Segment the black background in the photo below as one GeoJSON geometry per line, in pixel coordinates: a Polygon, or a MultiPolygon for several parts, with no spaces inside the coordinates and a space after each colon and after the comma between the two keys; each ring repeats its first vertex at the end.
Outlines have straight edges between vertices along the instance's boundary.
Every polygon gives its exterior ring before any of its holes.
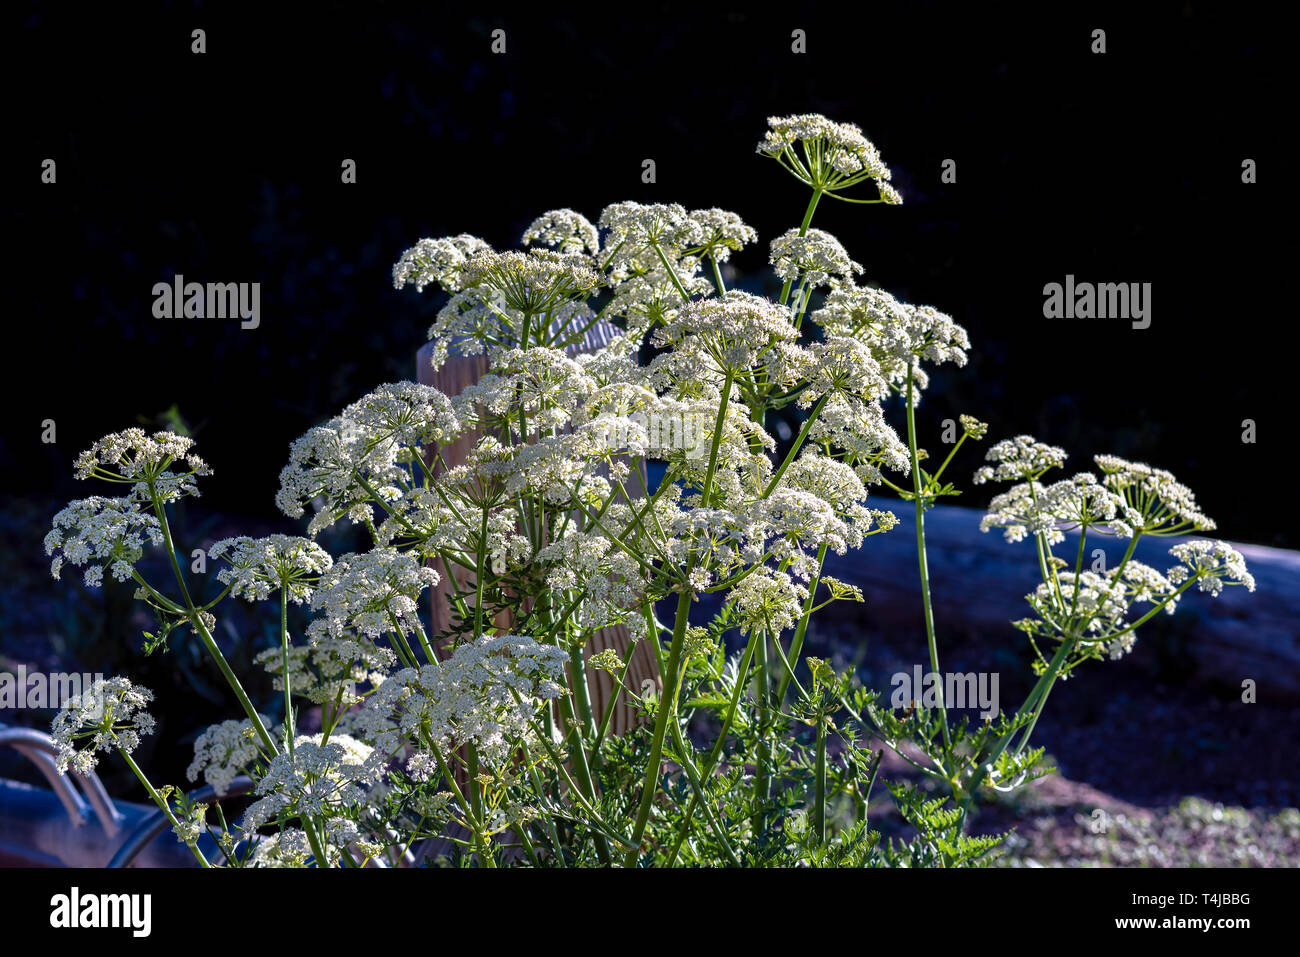
{"type": "Polygon", "coordinates": [[[1107,450],[1169,468],[1192,486],[1226,538],[1294,546],[1295,522],[1278,502],[1294,437],[1291,346],[1294,233],[1289,180],[1294,107],[1287,34],[1262,5],[1145,4],[1140,15],[1097,7],[801,4],[765,14],[690,4],[635,4],[627,9],[470,12],[433,4],[316,4],[5,7],[7,308],[4,398],[7,420],[0,455],[8,495],[101,493],[71,480],[71,458],[95,439],[177,404],[217,474],[205,483],[204,506],[274,522],[276,478],[291,439],[381,382],[414,376],[414,355],[439,304],[436,291],[392,290],[390,266],[416,240],[466,231],[508,248],[537,213],[568,205],[595,219],[607,203],[628,199],[735,209],[761,234],[736,263],[753,277],[766,271],[766,243],[800,219],[807,191],[754,149],[769,114],[814,111],[861,125],[891,167],[905,205],[860,207],[823,201],[813,225],[835,232],[867,270],[863,279],[953,314],[974,340],[971,365],[939,375],[920,415],[924,445],[944,417],[966,411],[992,422],[991,439],[1026,431],[1067,448],[1079,469],[1107,450]],[[236,321],[154,320],[151,287],[179,270],[188,280],[262,282],[262,327],[244,332],[236,321]],[[1134,331],[1125,320],[1048,321],[1042,317],[1043,283],[1078,280],[1153,283],[1153,326],[1134,331]],[[57,185],[39,183],[43,158],[58,161],[57,185]],[[507,29],[507,54],[488,52],[493,28],[507,29]],[[1258,422],[1259,444],[1241,444],[1242,419],[1258,422]],[[340,183],[342,159],[357,160],[358,184],[340,183]],[[57,422],[58,444],[40,444],[41,420],[57,422]],[[1242,159],[1257,160],[1259,183],[1241,183],[1242,159]],[[207,54],[189,52],[194,27],[207,30],[207,54]],[[790,52],[792,29],[807,30],[807,54],[790,52]],[[1107,30],[1107,53],[1090,53],[1092,29],[1107,30]],[[640,183],[642,159],[656,160],[658,183],[640,183]],[[943,159],[957,160],[957,183],[939,182],[943,159]]]}

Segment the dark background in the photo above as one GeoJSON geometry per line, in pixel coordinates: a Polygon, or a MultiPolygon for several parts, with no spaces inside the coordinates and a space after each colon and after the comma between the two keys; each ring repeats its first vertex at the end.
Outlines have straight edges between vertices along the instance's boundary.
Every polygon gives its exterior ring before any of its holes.
{"type": "MultiPolygon", "coordinates": [[[[820,204],[814,225],[839,235],[872,283],[953,314],[974,340],[969,366],[941,369],[918,414],[924,444],[935,448],[940,421],[966,411],[991,423],[990,440],[1027,431],[1070,450],[1069,468],[1089,468],[1094,452],[1112,452],[1170,469],[1193,488],[1225,539],[1297,547],[1289,464],[1296,437],[1292,341],[1294,96],[1292,34],[1268,5],[1181,3],[1061,6],[803,3],[765,14],[691,4],[638,4],[591,13],[328,2],[309,5],[3,5],[0,68],[7,74],[4,131],[5,310],[0,447],[0,665],[122,673],[155,690],[163,723],[137,757],[179,785],[198,729],[230,715],[228,696],[194,639],[177,634],[167,654],[139,655],[147,619],[125,585],[86,590],[75,574],[51,581],[39,541],[66,500],[107,490],[72,480],[72,459],[101,435],[178,411],[216,472],[175,520],[182,551],[224,535],[302,531],[272,505],[289,442],[381,382],[410,377],[441,295],[391,289],[391,264],[419,239],[471,231],[503,249],[542,211],[570,205],[594,220],[608,203],[627,199],[733,209],[760,232],[760,242],[734,260],[752,283],[767,275],[767,243],[801,219],[808,191],[754,150],[768,115],[814,111],[861,125],[893,171],[903,207],[820,204]],[[262,327],[244,332],[236,320],[154,320],[152,286],[179,271],[192,281],[262,283],[262,327]],[[1152,282],[1154,322],[1044,320],[1042,287],[1070,273],[1083,282],[1152,282]],[[490,54],[490,32],[507,29],[507,55],[490,54]],[[40,162],[57,160],[58,184],[40,184],[40,162]],[[358,184],[340,183],[342,159],[358,161],[358,184]],[[808,54],[790,52],[792,29],[807,30],[808,54]],[[1258,184],[1241,184],[1242,159],[1258,162],[1258,184]],[[207,54],[189,52],[194,27],[207,30],[207,54]],[[1241,444],[1244,418],[1258,423],[1259,444],[1241,444]],[[1106,29],[1107,53],[1090,53],[1092,29],[1106,29]],[[939,182],[943,159],[957,160],[957,183],[939,182]],[[640,183],[643,159],[656,160],[658,183],[640,183]],[[40,443],[44,419],[57,421],[57,444],[40,443]]],[[[1295,804],[1294,707],[1255,705],[1227,721],[1163,659],[1055,697],[1040,733],[1071,777],[1153,805],[1189,792],[1256,804],[1295,804]],[[1264,778],[1284,790],[1256,798],[1264,778]]],[[[225,603],[218,637],[240,675],[255,675],[251,655],[275,642],[274,623],[241,603],[225,603]]],[[[143,796],[118,761],[100,765],[113,794],[143,796]]],[[[869,617],[844,632],[878,657],[883,638],[869,617]]],[[[279,704],[267,681],[249,677],[250,692],[272,713],[279,704]]],[[[987,638],[1003,654],[1028,654],[1004,632],[987,638]]],[[[0,776],[32,773],[12,755],[0,758],[0,776]]],[[[157,553],[146,558],[146,578],[167,580],[157,553]]],[[[994,489],[977,486],[960,501],[979,506],[994,489]]],[[[963,484],[978,462],[973,453],[954,467],[963,484]]],[[[18,715],[45,728],[50,715],[18,715]]]]}
{"type": "Polygon", "coordinates": [[[816,111],[860,125],[881,150],[906,205],[861,207],[823,201],[813,225],[836,232],[873,281],[906,299],[936,305],[968,327],[974,347],[969,367],[942,373],[922,409],[923,440],[934,444],[940,419],[967,411],[992,423],[991,439],[1026,431],[1067,448],[1077,469],[1106,450],[1169,468],[1192,487],[1226,539],[1294,546],[1295,522],[1276,498],[1294,436],[1289,290],[1295,245],[1288,189],[1294,106],[1281,25],[1259,8],[1151,3],[1140,18],[1094,6],[1047,12],[1004,6],[911,3],[893,8],[800,4],[778,14],[639,3],[627,11],[476,14],[433,5],[323,4],[214,9],[204,4],[5,7],[8,348],[1,464],[8,496],[65,499],[101,491],[71,480],[71,458],[98,437],[177,406],[217,474],[204,484],[204,507],[286,526],[271,503],[291,439],[381,382],[410,377],[441,294],[392,290],[390,266],[416,240],[467,231],[508,248],[537,213],[568,205],[595,219],[607,203],[627,199],[732,208],[761,233],[736,263],[752,276],[766,272],[766,243],[800,219],[807,190],[754,150],[769,114],[816,111]],[[244,332],[236,320],[154,320],[152,286],[179,271],[193,281],[262,282],[262,327],[244,332]],[[1081,281],[1152,282],[1154,324],[1042,318],[1042,286],[1069,273],[1081,281]],[[57,159],[58,185],[39,183],[41,160],[57,159]],[[508,54],[491,55],[489,33],[507,29],[508,54]],[[344,157],[358,161],[358,184],[339,182],[344,157]],[[57,421],[58,444],[40,444],[41,420],[57,421]],[[1242,419],[1258,422],[1258,445],[1241,444],[1242,419]],[[192,28],[207,30],[207,54],[190,53],[192,28]],[[1090,53],[1092,28],[1107,29],[1107,53],[1090,53]],[[1257,160],[1259,183],[1241,184],[1241,161],[1257,160]],[[807,30],[808,54],[790,52],[793,28],[807,30]],[[957,184],[940,184],[943,159],[957,160],[957,184]],[[640,183],[642,159],[656,160],[658,183],[640,183]]]}

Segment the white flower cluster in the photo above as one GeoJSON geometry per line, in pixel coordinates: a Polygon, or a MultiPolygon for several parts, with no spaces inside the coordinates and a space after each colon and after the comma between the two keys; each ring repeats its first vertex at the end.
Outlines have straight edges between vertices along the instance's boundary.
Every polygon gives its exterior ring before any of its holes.
{"type": "Polygon", "coordinates": [[[1049,470],[1063,465],[1067,454],[1062,448],[1039,442],[1027,434],[996,442],[986,453],[986,461],[997,463],[997,466],[981,466],[974,474],[974,484],[982,484],[990,480],[1003,481],[1017,481],[1036,480],[1049,470]]]}
{"type": "Polygon", "coordinates": [[[841,177],[854,178],[869,177],[879,183],[887,183],[891,178],[891,172],[881,159],[878,150],[855,124],[833,122],[822,114],[799,114],[783,117],[768,117],[768,130],[755,151],[763,155],[785,160],[800,179],[815,187],[826,182],[818,176],[825,170],[832,170],[841,177]],[[793,151],[795,143],[801,143],[804,153],[803,162],[793,151]]]}
{"type": "Polygon", "coordinates": [[[1113,455],[1096,455],[1095,461],[1103,473],[1103,484],[1117,492],[1142,515],[1141,527],[1146,534],[1172,535],[1190,531],[1211,531],[1217,524],[1200,510],[1191,489],[1176,480],[1172,473],[1141,463],[1130,462],[1113,455]]]}
{"type": "Polygon", "coordinates": [[[460,292],[465,286],[462,273],[470,257],[492,250],[490,245],[478,237],[467,234],[461,234],[453,237],[423,240],[404,252],[393,268],[393,286],[399,290],[410,283],[421,293],[426,285],[435,282],[450,293],[460,292]]]}
{"type": "Polygon", "coordinates": [[[531,737],[530,724],[545,701],[559,697],[567,655],[560,648],[518,635],[485,636],[461,645],[452,657],[443,662],[397,672],[369,697],[355,724],[380,749],[393,754],[409,743],[418,749],[408,768],[416,777],[426,776],[435,765],[428,749],[432,744],[445,754],[451,749],[470,742],[476,746],[480,761],[490,767],[503,768],[510,762],[518,739],[531,737]]]}
{"type": "Polygon", "coordinates": [[[908,475],[910,471],[909,448],[885,419],[879,400],[863,401],[842,393],[832,393],[809,432],[811,441],[843,450],[844,460],[853,466],[864,482],[875,485],[883,480],[882,468],[908,475]]]}
{"type": "Polygon", "coordinates": [[[633,202],[610,204],[602,213],[599,223],[606,231],[599,257],[612,298],[603,311],[608,317],[622,319],[629,337],[639,342],[654,325],[671,319],[684,302],[683,293],[689,298],[708,294],[712,287],[710,282],[700,274],[700,254],[714,238],[706,219],[694,217],[678,204],[645,205],[633,202]]]}
{"type": "Polygon", "coordinates": [[[779,277],[790,282],[801,281],[812,287],[819,287],[829,283],[835,286],[852,281],[854,275],[863,272],[863,265],[852,260],[838,239],[829,233],[819,229],[809,229],[801,234],[799,229],[793,228],[772,241],[770,248],[770,261],[779,277]]]}
{"type": "Polygon", "coordinates": [[[1256,584],[1254,577],[1247,569],[1244,557],[1240,552],[1225,542],[1209,540],[1193,540],[1172,546],[1170,552],[1181,564],[1169,570],[1168,578],[1177,585],[1194,576],[1197,580],[1197,589],[1216,597],[1220,594],[1224,584],[1244,585],[1248,591],[1255,591],[1256,584]]]}
{"type": "Polygon", "coordinates": [[[697,254],[710,256],[719,263],[727,261],[733,251],[738,251],[757,240],[757,232],[745,223],[737,213],[714,207],[705,209],[694,210],[689,213],[689,218],[699,228],[697,254]]]}
{"type": "MultiPolygon", "coordinates": [[[[288,651],[288,668],[290,685],[293,694],[318,704],[334,707],[349,707],[363,699],[357,685],[368,684],[375,686],[381,684],[398,659],[391,648],[379,645],[364,635],[346,634],[342,637],[330,637],[328,619],[315,619],[308,628],[309,646],[291,646],[288,651]]],[[[285,657],[282,649],[273,647],[260,652],[253,660],[273,676],[273,688],[278,691],[285,691],[285,657]]]]}
{"type": "Polygon", "coordinates": [[[705,239],[703,223],[692,218],[680,204],[642,204],[628,201],[611,204],[603,210],[598,224],[607,231],[602,250],[602,259],[609,257],[630,262],[642,254],[646,245],[659,245],[683,249],[698,245],[705,239]]]}
{"type": "Polygon", "coordinates": [[[761,628],[774,637],[793,627],[802,614],[808,594],[807,586],[795,580],[789,573],[763,566],[733,587],[728,597],[734,603],[736,620],[747,628],[761,628]]]}
{"type": "MultiPolygon", "coordinates": [[[[284,869],[305,867],[314,854],[307,836],[300,828],[286,827],[272,835],[259,837],[256,845],[247,862],[248,867],[284,869]]],[[[332,862],[337,859],[337,852],[332,848],[326,851],[332,862]]]]}
{"type": "Polygon", "coordinates": [[[539,243],[565,254],[587,252],[593,255],[598,254],[600,246],[598,230],[587,218],[571,209],[566,208],[547,212],[533,221],[522,236],[522,243],[539,243]]]}
{"type": "Polygon", "coordinates": [[[192,439],[165,430],[150,434],[139,428],[131,428],[102,437],[76,458],[75,473],[78,479],[98,478],[114,482],[132,484],[132,496],[151,501],[150,485],[162,501],[171,502],[185,495],[200,495],[193,476],[206,476],[212,473],[207,464],[191,451],[194,444],[192,439]],[[183,462],[189,471],[180,474],[167,470],[176,461],[183,462]]]}
{"type": "Polygon", "coordinates": [[[908,366],[912,364],[915,384],[924,390],[928,383],[928,374],[920,367],[922,362],[966,364],[970,341],[966,330],[948,315],[930,307],[902,303],[884,290],[840,284],[831,291],[822,307],[812,312],[811,318],[821,326],[827,335],[854,338],[866,344],[892,386],[901,391],[906,387],[908,366]]]}
{"type": "MultiPolygon", "coordinates": [[[[236,777],[252,770],[261,756],[257,734],[250,719],[223,721],[207,728],[194,742],[194,757],[187,770],[187,779],[192,782],[196,781],[201,773],[207,784],[211,785],[218,796],[224,796],[236,777]]],[[[271,722],[265,716],[261,716],[264,726],[271,727],[271,722]]]]}
{"type": "Polygon", "coordinates": [[[589,297],[600,283],[600,278],[587,257],[575,254],[538,249],[528,251],[482,252],[470,258],[463,268],[462,278],[468,286],[491,290],[498,294],[508,308],[529,315],[542,315],[562,303],[577,301],[589,297]]]}
{"type": "Polygon", "coordinates": [[[1132,607],[1139,602],[1154,605],[1164,603],[1164,610],[1172,615],[1177,603],[1175,583],[1148,565],[1130,560],[1124,566],[1102,574],[1091,571],[1059,573],[1054,583],[1043,583],[1028,597],[1031,607],[1042,617],[1040,622],[1020,623],[1022,627],[1030,625],[1035,632],[1061,640],[1067,635],[1075,635],[1084,651],[1096,656],[1104,655],[1115,661],[1133,649],[1137,633],[1126,621],[1132,607]]]}
{"type": "Polygon", "coordinates": [[[271,759],[265,773],[257,782],[254,793],[261,797],[246,810],[242,826],[248,834],[285,815],[296,815],[333,817],[367,807],[376,793],[375,789],[386,775],[386,761],[383,753],[347,735],[335,733],[322,746],[321,735],[296,737],[292,753],[282,752],[271,759]]]}
{"type": "Polygon", "coordinates": [[[142,511],[140,502],[130,497],[114,498],[93,496],[71,502],[54,516],[51,530],[44,538],[45,554],[52,555],[51,574],[58,581],[63,565],[85,566],[84,581],[88,586],[98,587],[107,569],[118,582],[132,578],[134,565],[140,558],[146,544],[162,545],[163,535],[157,517],[142,511]]]}
{"type": "Polygon", "coordinates": [[[213,544],[209,550],[210,557],[229,563],[217,573],[218,581],[231,586],[231,594],[250,601],[265,600],[278,589],[283,589],[289,600],[297,604],[310,600],[316,579],[333,565],[332,557],[318,544],[306,538],[277,534],[256,539],[246,536],[224,539],[213,544]]]}
{"type": "Polygon", "coordinates": [[[748,372],[775,343],[794,339],[797,335],[789,308],[750,293],[732,289],[724,297],[694,300],[679,310],[673,318],[655,331],[651,341],[658,346],[673,346],[675,357],[688,365],[696,358],[710,360],[719,368],[748,372]]]}
{"type": "Polygon", "coordinates": [[[798,401],[800,405],[806,407],[812,404],[814,399],[833,393],[865,401],[881,399],[888,393],[888,386],[879,364],[869,348],[858,339],[836,336],[809,345],[808,354],[812,361],[802,377],[808,380],[809,385],[798,401]]]}
{"type": "Polygon", "coordinates": [[[1081,527],[1096,528],[1100,526],[1117,536],[1132,537],[1142,517],[1117,494],[1099,483],[1092,473],[1081,473],[1071,478],[1047,485],[1034,481],[1021,483],[994,497],[980,524],[981,531],[987,532],[992,528],[1002,528],[1007,542],[1017,542],[1029,535],[1044,535],[1047,544],[1054,545],[1064,540],[1064,531],[1081,527]]]}
{"type": "Polygon", "coordinates": [[[580,629],[593,631],[621,620],[628,611],[638,606],[646,587],[636,560],[611,542],[607,536],[570,529],[555,541],[538,550],[534,559],[536,566],[544,571],[546,586],[556,593],[582,594],[584,600],[574,617],[580,629]]]}
{"type": "Polygon", "coordinates": [[[124,678],[115,677],[108,679],[97,679],[89,689],[66,700],[53,721],[51,734],[57,751],[55,761],[58,773],[65,773],[70,768],[78,774],[88,774],[96,767],[98,760],[97,752],[109,752],[116,749],[128,754],[137,748],[143,735],[153,733],[155,721],[145,709],[153,699],[152,692],[124,678]]]}
{"type": "Polygon", "coordinates": [[[320,495],[324,500],[307,528],[311,538],[345,516],[361,522],[374,520],[367,484],[387,500],[400,499],[412,476],[405,466],[413,463],[418,445],[449,442],[465,428],[450,399],[432,387],[410,382],[385,384],[346,408],[340,416],[310,430],[291,444],[289,461],[281,471],[276,504],[289,517],[301,517],[307,504],[320,495]]]}
{"type": "Polygon", "coordinates": [[[410,635],[419,630],[418,599],[423,589],[437,584],[439,577],[436,571],[421,564],[417,556],[386,547],[377,547],[366,553],[345,555],[323,573],[311,601],[311,609],[322,612],[323,618],[309,626],[309,634],[315,638],[325,635],[340,639],[352,631],[371,637],[387,634],[410,635]]]}

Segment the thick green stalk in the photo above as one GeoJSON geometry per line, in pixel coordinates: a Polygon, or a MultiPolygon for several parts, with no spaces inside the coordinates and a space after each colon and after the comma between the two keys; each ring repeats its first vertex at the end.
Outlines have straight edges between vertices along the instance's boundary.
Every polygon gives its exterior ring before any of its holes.
{"type": "Polygon", "coordinates": [[[913,376],[913,363],[909,362],[907,373],[907,424],[915,509],[917,548],[923,607],[931,669],[939,683],[939,696],[943,735],[946,747],[952,749],[946,706],[943,696],[943,683],[940,677],[937,644],[929,584],[928,565],[924,526],[925,505],[923,500],[916,434],[913,376]]]}
{"type": "Polygon", "coordinates": [[[814,826],[818,843],[824,845],[826,841],[827,739],[826,717],[819,714],[818,720],[816,756],[814,826]]]}
{"type": "MultiPolygon", "coordinates": [[[[802,221],[798,235],[802,237],[806,234],[822,193],[821,189],[815,188],[802,221]]],[[[783,306],[788,302],[792,281],[787,279],[783,286],[779,301],[783,306]]]]}
{"type": "Polygon", "coordinates": [[[293,720],[289,652],[289,640],[287,626],[287,594],[285,582],[281,582],[280,592],[281,620],[281,636],[284,690],[285,728],[285,735],[290,756],[294,754],[294,740],[296,736],[296,728],[293,720]]]}
{"type": "Polygon", "coordinates": [[[631,846],[624,859],[624,866],[631,867],[636,864],[641,841],[645,832],[654,798],[659,786],[659,771],[668,720],[676,721],[677,698],[680,685],[681,658],[688,621],[692,593],[683,586],[679,596],[673,634],[665,676],[667,683],[657,709],[650,754],[636,820],[631,838],[631,846]]]}
{"type": "Polygon", "coordinates": [[[769,700],[770,678],[767,641],[767,634],[765,630],[759,630],[756,652],[755,683],[755,694],[758,707],[759,740],[755,758],[754,792],[757,799],[766,800],[771,796],[771,782],[769,774],[771,751],[769,740],[769,700]]]}

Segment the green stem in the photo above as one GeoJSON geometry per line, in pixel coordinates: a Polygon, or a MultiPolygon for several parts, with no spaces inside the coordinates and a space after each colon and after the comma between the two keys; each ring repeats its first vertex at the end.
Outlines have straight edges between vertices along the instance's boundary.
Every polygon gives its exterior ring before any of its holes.
{"type": "MultiPolygon", "coordinates": [[[[769,738],[769,700],[770,678],[767,641],[767,634],[765,630],[757,629],[758,633],[758,643],[756,647],[756,662],[754,684],[756,701],[758,706],[758,723],[759,739],[755,757],[755,772],[754,785],[755,797],[761,801],[766,801],[771,796],[771,782],[769,772],[771,749],[769,738]]],[[[760,820],[765,823],[766,817],[765,813],[760,820]]]]}
{"type": "Polygon", "coordinates": [[[701,777],[691,760],[688,748],[677,722],[673,720],[672,725],[674,742],[682,758],[682,767],[686,774],[692,790],[692,802],[698,803],[707,823],[714,834],[729,864],[739,868],[740,863],[730,845],[725,832],[710,808],[704,791],[701,777]]]}
{"type": "MultiPolygon", "coordinates": [[[[936,678],[940,675],[936,636],[929,583],[928,564],[924,526],[925,503],[923,498],[916,436],[913,376],[913,363],[909,361],[907,376],[907,413],[908,441],[912,472],[916,527],[917,548],[924,616],[931,669],[936,678]]],[[[943,696],[943,681],[939,680],[939,699],[943,733],[946,749],[950,750],[952,746],[945,703],[943,696]]]]}
{"type": "MultiPolygon", "coordinates": [[[[738,670],[736,683],[728,706],[728,710],[718,737],[700,772],[702,779],[711,775],[721,757],[727,736],[733,723],[739,701],[747,682],[747,675],[754,652],[759,632],[753,629],[738,670]]],[[[692,816],[698,799],[694,796],[687,808],[674,846],[666,862],[667,867],[673,866],[678,852],[688,834],[692,816]]]]}
{"type": "Polygon", "coordinates": [[[712,483],[716,470],[720,445],[734,377],[734,371],[729,368],[726,374],[717,415],[715,421],[708,464],[703,488],[701,494],[701,505],[708,506],[712,488],[712,483]]]}
{"type": "MultiPolygon", "coordinates": [[[[815,595],[820,582],[821,574],[828,546],[824,544],[818,547],[816,570],[811,580],[803,612],[797,625],[787,657],[793,662],[797,663],[798,659],[810,620],[815,595]]],[[[784,707],[786,697],[792,677],[790,674],[783,674],[778,684],[776,699],[777,707],[784,707]]]]}
{"type": "Polygon", "coordinates": [[[650,754],[637,815],[631,839],[631,846],[624,859],[624,866],[631,867],[636,864],[641,841],[645,832],[654,798],[659,786],[659,769],[668,720],[676,721],[676,707],[680,681],[680,664],[688,621],[692,593],[685,587],[680,590],[665,679],[667,683],[657,709],[650,754]]]}
{"type": "Polygon", "coordinates": [[[723,279],[716,257],[711,254],[710,257],[716,285],[718,290],[719,296],[725,296],[726,290],[723,279]]]}
{"type": "Polygon", "coordinates": [[[203,621],[191,598],[176,556],[176,552],[165,509],[151,483],[150,488],[155,513],[159,520],[164,542],[171,566],[186,605],[186,616],[247,714],[254,728],[272,755],[281,753],[266,729],[256,709],[203,621]]]}
{"type": "MultiPolygon", "coordinates": [[[[496,868],[495,858],[492,852],[490,840],[484,832],[480,817],[475,813],[472,806],[456,782],[454,773],[447,763],[440,749],[426,732],[423,736],[428,747],[433,754],[443,776],[466,815],[475,834],[476,842],[479,846],[480,861],[487,867],[496,868]]],[[[477,782],[471,782],[477,787],[477,782]]]]}
{"type": "MultiPolygon", "coordinates": [[[[164,814],[166,818],[173,827],[179,829],[179,824],[167,803],[153,787],[137,764],[126,750],[119,748],[119,753],[153,800],[164,814]]],[[[187,844],[202,867],[207,868],[211,866],[205,857],[198,849],[195,844],[187,844]]]]}
{"type": "Polygon", "coordinates": [[[674,268],[659,245],[657,241],[651,244],[668,273],[683,302],[686,303],[690,301],[690,297],[679,279],[674,268]]]}
{"type": "Polygon", "coordinates": [[[820,397],[810,411],[789,451],[771,478],[761,497],[767,498],[776,487],[784,473],[792,462],[804,443],[813,425],[819,416],[829,397],[829,393],[820,397]]]}
{"type": "MultiPolygon", "coordinates": [[[[814,188],[813,193],[805,212],[798,235],[801,237],[805,235],[809,227],[822,193],[821,188],[814,188]]],[[[784,284],[779,301],[783,306],[788,302],[792,281],[788,279],[784,284]]]]}
{"type": "Polygon", "coordinates": [[[296,736],[296,728],[293,720],[289,652],[289,640],[287,626],[287,595],[285,583],[281,582],[280,592],[281,620],[281,636],[284,688],[285,734],[289,753],[292,757],[294,751],[294,740],[296,736]]]}
{"type": "Polygon", "coordinates": [[[824,845],[826,841],[826,797],[827,769],[826,762],[827,742],[826,717],[819,715],[818,720],[815,780],[815,792],[814,825],[818,843],[824,845]]]}

